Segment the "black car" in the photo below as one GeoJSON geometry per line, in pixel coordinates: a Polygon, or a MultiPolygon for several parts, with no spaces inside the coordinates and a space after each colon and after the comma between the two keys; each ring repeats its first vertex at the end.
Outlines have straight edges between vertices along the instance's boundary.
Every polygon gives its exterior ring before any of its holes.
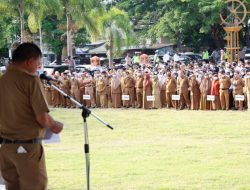
{"type": "Polygon", "coordinates": [[[53,74],[57,71],[61,73],[62,73],[67,70],[69,70],[69,66],[64,64],[65,65],[48,65],[44,66],[44,71],[45,71],[49,74],[53,74]]]}

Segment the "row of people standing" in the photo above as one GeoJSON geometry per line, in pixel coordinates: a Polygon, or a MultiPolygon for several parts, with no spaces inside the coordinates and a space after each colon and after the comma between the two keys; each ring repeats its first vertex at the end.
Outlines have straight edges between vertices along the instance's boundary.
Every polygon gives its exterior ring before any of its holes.
{"type": "MultiPolygon", "coordinates": [[[[178,78],[170,72],[162,72],[153,74],[149,71],[133,70],[128,70],[124,71],[120,70],[112,70],[109,72],[103,71],[105,72],[96,71],[93,77],[88,73],[84,73],[80,76],[74,75],[70,76],[66,73],[59,74],[57,71],[52,77],[56,80],[53,83],[77,100],[88,107],[94,107],[109,108],[107,107],[119,108],[123,107],[127,108],[131,107],[148,109],[153,108],[161,108],[165,107],[170,108],[174,108],[200,110],[212,109],[216,110],[220,109],[225,110],[229,110],[230,102],[234,102],[235,109],[243,110],[244,105],[242,101],[236,101],[236,95],[245,95],[249,108],[250,89],[249,74],[243,80],[236,71],[234,78],[230,79],[223,70],[218,73],[214,73],[212,77],[205,73],[202,79],[197,78],[196,74],[194,73],[188,77],[186,76],[185,71],[178,71],[178,78]],[[208,101],[207,96],[209,95],[215,96],[213,101],[208,101]],[[173,100],[173,95],[179,95],[180,100],[173,100]],[[153,97],[153,99],[149,100],[149,97],[153,97]],[[229,96],[231,91],[232,97],[229,96]]],[[[49,104],[55,107],[74,107],[67,98],[63,97],[55,90],[51,88],[44,82],[45,91],[49,104]]]]}

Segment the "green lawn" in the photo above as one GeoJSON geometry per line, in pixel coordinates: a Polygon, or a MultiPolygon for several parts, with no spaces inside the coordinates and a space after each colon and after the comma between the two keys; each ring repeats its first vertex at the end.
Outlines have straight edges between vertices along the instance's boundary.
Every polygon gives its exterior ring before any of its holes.
{"type": "MultiPolygon", "coordinates": [[[[88,121],[89,127],[90,154],[91,160],[91,190],[97,190],[250,190],[250,112],[235,112],[231,111],[225,112],[220,111],[212,112],[197,111],[153,110],[117,110],[111,109],[103,110],[97,109],[93,112],[107,121],[115,128],[113,131],[105,127],[91,116],[88,121]]],[[[50,114],[65,123],[65,128],[61,136],[61,144],[45,144],[50,190],[86,190],[85,156],[84,151],[82,119],[80,115],[80,110],[52,109],[50,114]]]]}

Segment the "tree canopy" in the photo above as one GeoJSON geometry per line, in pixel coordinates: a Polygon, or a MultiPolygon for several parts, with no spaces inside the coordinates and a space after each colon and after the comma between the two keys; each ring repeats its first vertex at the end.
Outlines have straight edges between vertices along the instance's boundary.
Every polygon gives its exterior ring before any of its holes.
{"type": "MultiPolygon", "coordinates": [[[[124,0],[22,0],[0,0],[0,11],[1,15],[0,22],[0,48],[6,49],[10,48],[11,44],[16,41],[36,40],[39,35],[41,45],[43,40],[54,53],[61,54],[67,46],[67,55],[72,55],[73,50],[73,46],[81,46],[88,42],[99,39],[105,39],[108,43],[110,39],[114,46],[114,55],[119,55],[122,46],[130,44],[134,32],[136,36],[134,43],[135,45],[144,44],[150,39],[152,42],[156,42],[159,38],[165,37],[170,42],[176,44],[180,50],[184,47],[190,47],[197,51],[206,48],[221,48],[225,46],[225,34],[220,18],[220,14],[226,5],[224,0],[124,0]]],[[[246,45],[246,39],[249,39],[249,27],[247,23],[249,16],[247,16],[245,25],[242,23],[241,42],[242,47],[246,45]]],[[[249,3],[245,1],[249,11],[250,9],[249,3]]]]}

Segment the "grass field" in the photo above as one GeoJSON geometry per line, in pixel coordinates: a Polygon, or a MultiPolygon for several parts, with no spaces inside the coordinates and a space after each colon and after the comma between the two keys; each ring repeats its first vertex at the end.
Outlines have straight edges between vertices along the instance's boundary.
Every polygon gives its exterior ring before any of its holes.
{"type": "MultiPolygon", "coordinates": [[[[105,127],[91,116],[88,120],[91,164],[91,190],[97,190],[250,190],[250,112],[225,112],[219,111],[213,112],[195,111],[155,110],[119,110],[109,109],[105,110],[95,109],[94,113],[106,120],[116,129],[112,131],[105,127]]],[[[61,136],[61,144],[45,144],[50,190],[86,190],[85,156],[84,151],[82,119],[80,115],[80,110],[52,109],[50,114],[65,123],[65,128],[61,136]]]]}

